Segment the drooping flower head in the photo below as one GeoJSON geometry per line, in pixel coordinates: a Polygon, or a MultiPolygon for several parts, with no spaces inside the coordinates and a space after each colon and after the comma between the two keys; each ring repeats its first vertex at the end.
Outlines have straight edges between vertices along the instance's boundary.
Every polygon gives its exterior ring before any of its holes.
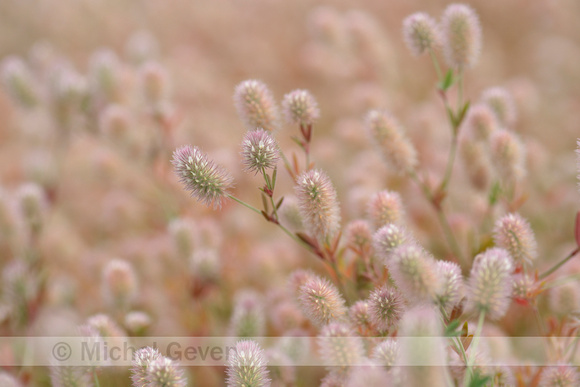
{"type": "Polygon", "coordinates": [[[258,173],[263,170],[274,169],[280,157],[278,144],[271,134],[261,129],[256,129],[258,130],[248,131],[245,135],[242,144],[242,154],[243,162],[246,171],[258,173]]]}
{"type": "Polygon", "coordinates": [[[463,4],[451,4],[445,9],[442,20],[443,44],[445,57],[449,66],[457,68],[465,68],[473,66],[477,61],[480,54],[482,43],[482,35],[481,28],[477,14],[470,6],[463,4]]]}
{"type": "Polygon", "coordinates": [[[507,311],[512,293],[513,277],[512,279],[513,263],[512,259],[507,250],[498,247],[489,249],[475,257],[468,284],[468,302],[467,309],[479,313],[483,313],[492,320],[501,318],[507,311]]]}
{"type": "Polygon", "coordinates": [[[340,210],[336,191],[327,174],[321,170],[310,170],[302,173],[296,180],[297,184],[295,188],[300,207],[300,212],[305,226],[311,235],[320,239],[328,238],[334,235],[338,230],[340,226],[340,210]]]}
{"type": "Polygon", "coordinates": [[[272,384],[268,376],[267,363],[264,353],[258,343],[252,340],[242,340],[237,343],[235,347],[231,349],[228,355],[227,384],[228,387],[267,387],[272,384]]]}
{"type": "Polygon", "coordinates": [[[530,264],[537,256],[537,244],[535,236],[528,222],[517,213],[511,213],[502,217],[496,222],[494,230],[494,241],[496,245],[508,251],[514,260],[521,263],[530,264]]]}
{"type": "Polygon", "coordinates": [[[403,32],[405,43],[414,56],[418,56],[429,51],[434,49],[440,45],[441,41],[441,34],[438,26],[436,22],[432,17],[425,13],[419,12],[406,17],[403,23],[403,32]]]}
{"type": "Polygon", "coordinates": [[[329,324],[329,322],[342,319],[346,315],[347,311],[344,301],[337,288],[326,279],[313,274],[301,287],[299,293],[299,302],[304,313],[311,321],[319,325],[329,324]]]}
{"type": "Polygon", "coordinates": [[[303,90],[297,89],[285,95],[282,104],[283,110],[285,117],[288,122],[303,125],[311,125],[319,118],[320,113],[316,99],[312,95],[308,90],[303,90]]]}
{"type": "Polygon", "coordinates": [[[253,130],[257,128],[261,128],[270,132],[279,128],[279,112],[271,92],[263,82],[256,80],[246,80],[236,86],[234,94],[234,103],[240,118],[248,130],[253,130]]]}
{"type": "Polygon", "coordinates": [[[233,179],[229,173],[223,168],[215,164],[197,147],[186,145],[176,150],[173,154],[172,165],[173,163],[175,173],[188,191],[201,202],[208,206],[219,208],[225,198],[229,194],[228,190],[233,186],[233,179]]]}

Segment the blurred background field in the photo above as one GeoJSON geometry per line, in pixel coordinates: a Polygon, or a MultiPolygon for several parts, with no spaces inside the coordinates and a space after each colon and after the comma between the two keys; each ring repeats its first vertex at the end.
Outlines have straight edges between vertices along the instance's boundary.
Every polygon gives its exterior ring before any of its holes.
{"type": "MultiPolygon", "coordinates": [[[[217,212],[190,198],[175,178],[170,162],[172,149],[185,144],[198,145],[235,176],[235,195],[259,207],[259,178],[241,171],[240,144],[246,130],[238,118],[232,97],[235,86],[245,79],[260,79],[270,87],[277,101],[293,89],[307,88],[318,100],[322,116],[314,128],[312,159],[329,174],[338,192],[344,224],[366,216],[366,202],[371,194],[386,188],[401,192],[412,230],[423,245],[443,260],[449,253],[434,214],[415,186],[385,168],[371,142],[362,120],[369,109],[386,108],[401,120],[417,149],[424,175],[440,176],[446,163],[449,136],[445,112],[435,90],[436,77],[428,57],[414,58],[404,46],[401,30],[404,17],[420,10],[439,18],[448,1],[336,1],[330,2],[261,0],[173,1],[51,0],[24,1],[0,1],[0,61],[16,56],[24,60],[33,75],[31,103],[22,105],[6,86],[0,94],[0,186],[10,234],[0,235],[0,266],[5,272],[2,293],[6,299],[14,276],[5,269],[24,256],[33,261],[30,278],[38,282],[26,297],[27,313],[18,324],[10,313],[0,314],[0,335],[54,335],[71,333],[91,315],[107,313],[133,335],[125,317],[129,311],[145,311],[151,320],[141,335],[228,335],[233,300],[239,289],[252,288],[260,293],[266,316],[264,335],[280,336],[289,329],[310,327],[299,311],[289,306],[289,317],[278,318],[277,306],[288,302],[285,290],[288,273],[301,267],[324,273],[322,264],[257,215],[230,201],[217,212]],[[136,275],[136,295],[122,308],[108,300],[103,270],[109,261],[119,258],[131,263],[136,275]],[[13,213],[23,185],[30,182],[40,185],[45,199],[39,232],[13,213]],[[161,86],[162,102],[151,105],[143,88],[144,65],[153,61],[167,76],[167,91],[161,86]],[[103,129],[106,109],[114,103],[128,111],[128,130],[103,129]],[[176,219],[191,221],[192,228],[184,247],[177,231],[190,230],[176,219]],[[200,275],[200,261],[209,263],[209,274],[200,275]],[[111,79],[99,78],[108,68],[113,68],[111,79]],[[193,250],[210,256],[191,260],[193,250]]],[[[538,240],[540,272],[574,249],[573,224],[579,201],[575,149],[579,132],[580,88],[580,2],[573,0],[466,1],[479,13],[483,31],[483,47],[480,62],[465,73],[465,98],[476,101],[484,88],[502,85],[514,95],[518,118],[513,128],[527,145],[527,174],[518,211],[529,220],[538,240]]],[[[477,229],[485,215],[485,197],[471,189],[462,166],[458,164],[451,184],[448,205],[451,222],[466,254],[473,255],[489,242],[490,229],[477,229]]],[[[499,325],[508,336],[535,335],[529,309],[515,305],[499,325]]],[[[224,368],[187,370],[200,385],[221,385],[224,368]]],[[[285,123],[276,135],[285,151],[300,153],[289,137],[297,134],[297,128],[285,123]]],[[[280,193],[291,197],[293,182],[280,166],[280,193]]],[[[33,370],[24,372],[32,385],[48,385],[47,377],[33,370]]],[[[572,262],[566,267],[567,274],[580,272],[580,264],[572,262]]],[[[544,295],[539,304],[548,313],[544,295]]],[[[112,377],[110,385],[125,385],[112,377]]]]}

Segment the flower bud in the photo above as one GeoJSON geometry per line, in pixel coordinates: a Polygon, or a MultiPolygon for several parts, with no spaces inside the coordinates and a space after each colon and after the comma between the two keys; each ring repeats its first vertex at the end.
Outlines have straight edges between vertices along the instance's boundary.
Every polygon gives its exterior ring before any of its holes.
{"type": "Polygon", "coordinates": [[[441,33],[436,22],[432,17],[425,13],[419,12],[406,17],[403,23],[403,34],[405,42],[407,46],[413,55],[417,56],[435,49],[441,44],[441,33]]]}
{"type": "Polygon", "coordinates": [[[282,104],[283,112],[287,121],[291,123],[302,125],[311,125],[320,118],[320,113],[317,102],[310,92],[307,90],[302,90],[295,90],[285,95],[282,104]]]}
{"type": "Polygon", "coordinates": [[[256,80],[246,80],[237,85],[234,94],[234,103],[240,118],[248,130],[253,130],[257,128],[261,128],[267,131],[272,132],[279,128],[279,112],[273,97],[269,89],[263,82],[256,80]]]}
{"type": "Polygon", "coordinates": [[[508,251],[513,259],[518,262],[524,264],[531,264],[534,259],[537,258],[537,244],[535,236],[528,222],[517,213],[510,213],[497,220],[495,225],[493,238],[496,245],[508,251]]]}
{"type": "Polygon", "coordinates": [[[174,151],[172,161],[175,173],[188,191],[201,202],[208,206],[213,206],[214,208],[220,208],[224,199],[229,195],[229,190],[233,185],[233,179],[229,173],[223,168],[215,164],[197,147],[193,147],[186,145],[174,151]]]}
{"type": "Polygon", "coordinates": [[[516,109],[516,105],[512,95],[505,89],[501,87],[493,87],[485,90],[482,93],[481,99],[493,112],[496,118],[501,125],[505,127],[510,127],[515,123],[517,116],[516,109]]]}
{"type": "Polygon", "coordinates": [[[227,387],[238,387],[242,386],[249,387],[268,387],[272,384],[269,378],[269,373],[266,367],[267,363],[264,353],[257,342],[250,340],[242,340],[237,343],[235,347],[231,349],[228,357],[227,382],[226,380],[227,387]]]}
{"type": "Polygon", "coordinates": [[[304,313],[312,322],[318,325],[325,325],[332,321],[341,320],[346,314],[347,310],[343,299],[337,288],[326,279],[317,276],[313,276],[302,285],[299,292],[299,302],[304,313]]]}
{"type": "Polygon", "coordinates": [[[506,250],[499,248],[491,248],[480,254],[475,257],[468,284],[468,302],[467,309],[479,313],[485,313],[486,316],[493,320],[501,318],[506,312],[508,308],[512,292],[513,280],[512,278],[513,264],[512,258],[506,250]]]}
{"type": "Polygon", "coordinates": [[[442,28],[444,53],[448,64],[452,67],[461,69],[473,66],[479,58],[482,44],[482,36],[481,27],[476,13],[470,6],[462,4],[451,4],[445,10],[442,19],[442,28]]]}
{"type": "Polygon", "coordinates": [[[321,170],[310,170],[303,173],[297,177],[295,190],[300,206],[300,212],[306,228],[310,234],[320,240],[324,240],[333,236],[340,229],[340,210],[336,191],[327,174],[321,170]]]}
{"type": "Polygon", "coordinates": [[[399,192],[385,190],[375,194],[371,199],[369,203],[369,214],[376,228],[378,229],[390,223],[401,224],[404,219],[404,210],[399,192]]]}
{"type": "Polygon", "coordinates": [[[385,332],[396,327],[401,317],[403,310],[403,299],[399,291],[391,287],[386,286],[382,286],[379,288],[374,290],[370,295],[368,300],[370,320],[377,329],[381,332],[385,332]]]}
{"type": "Polygon", "coordinates": [[[415,149],[411,143],[405,136],[403,130],[397,120],[388,113],[376,110],[372,110],[367,114],[366,121],[366,125],[381,153],[385,160],[393,170],[399,174],[404,174],[413,170],[417,164],[417,154],[415,149]]]}
{"type": "Polygon", "coordinates": [[[256,129],[258,130],[248,131],[245,135],[242,144],[242,153],[243,163],[247,172],[254,172],[256,173],[270,169],[274,169],[280,157],[278,144],[274,138],[267,132],[261,129],[256,129]]]}

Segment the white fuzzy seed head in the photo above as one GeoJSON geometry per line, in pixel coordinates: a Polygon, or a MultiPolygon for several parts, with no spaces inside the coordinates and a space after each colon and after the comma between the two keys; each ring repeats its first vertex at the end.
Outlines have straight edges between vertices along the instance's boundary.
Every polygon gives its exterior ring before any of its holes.
{"type": "Polygon", "coordinates": [[[228,357],[227,382],[226,380],[227,387],[268,387],[272,384],[269,378],[269,373],[267,369],[267,361],[263,351],[260,347],[258,343],[252,340],[242,340],[237,343],[235,347],[231,349],[228,357]]]}
{"type": "Polygon", "coordinates": [[[320,113],[316,99],[312,95],[308,90],[302,90],[295,90],[285,95],[282,104],[283,112],[287,121],[291,123],[302,125],[311,125],[319,119],[320,113]]]}
{"type": "Polygon", "coordinates": [[[395,248],[387,265],[395,283],[405,296],[407,300],[413,303],[418,303],[429,302],[435,299],[436,295],[440,288],[441,282],[437,274],[437,267],[434,258],[422,248],[416,245],[410,244],[406,244],[395,248]]]}
{"type": "Polygon", "coordinates": [[[460,268],[456,263],[444,261],[437,261],[437,268],[438,276],[441,281],[441,286],[436,295],[436,300],[439,305],[447,310],[450,310],[460,301],[464,294],[464,283],[460,268]]]}
{"type": "Polygon", "coordinates": [[[302,309],[306,316],[314,323],[318,325],[324,325],[330,322],[343,319],[347,312],[344,301],[337,288],[326,279],[317,276],[313,276],[306,281],[301,287],[299,293],[299,302],[302,309]]]}
{"type": "Polygon", "coordinates": [[[257,129],[246,133],[242,142],[242,155],[243,163],[247,172],[252,172],[257,173],[275,168],[277,163],[280,158],[279,151],[279,147],[277,142],[271,134],[261,129],[257,129]]]}
{"type": "Polygon", "coordinates": [[[516,213],[510,213],[498,219],[495,225],[493,238],[496,245],[508,251],[514,260],[520,263],[530,265],[537,257],[537,244],[535,236],[528,221],[516,213]]]}
{"type": "Polygon", "coordinates": [[[262,82],[258,80],[246,80],[236,86],[234,94],[234,101],[236,109],[240,118],[248,130],[253,130],[257,128],[261,128],[267,131],[272,132],[279,128],[279,111],[271,92],[267,86],[262,82]]]}
{"type": "Polygon", "coordinates": [[[386,286],[382,286],[373,291],[369,296],[368,302],[369,308],[369,316],[371,321],[380,332],[385,332],[392,328],[396,328],[403,312],[403,298],[399,291],[394,288],[386,286]]]}
{"type": "Polygon", "coordinates": [[[504,127],[510,127],[516,122],[517,116],[516,105],[512,95],[504,88],[500,87],[494,87],[486,89],[482,92],[481,101],[491,109],[500,125],[504,127]]]}
{"type": "Polygon", "coordinates": [[[398,192],[385,190],[377,193],[370,199],[368,211],[371,218],[376,228],[378,229],[390,223],[401,224],[403,223],[405,214],[400,194],[398,192]]]}

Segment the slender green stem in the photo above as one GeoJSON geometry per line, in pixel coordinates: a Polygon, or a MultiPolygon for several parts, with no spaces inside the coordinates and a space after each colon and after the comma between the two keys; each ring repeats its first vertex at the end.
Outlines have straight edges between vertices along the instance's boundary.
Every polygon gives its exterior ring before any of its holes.
{"type": "Polygon", "coordinates": [[[567,256],[552,267],[543,273],[539,276],[539,279],[543,279],[547,277],[553,273],[566,263],[571,259],[579,252],[580,252],[580,247],[578,247],[574,250],[567,256]]]}
{"type": "Polygon", "coordinates": [[[446,189],[450,181],[452,174],[454,163],[456,157],[458,142],[458,131],[454,128],[452,136],[451,146],[449,155],[443,179],[440,185],[440,188],[442,191],[446,189]]]}
{"type": "Polygon", "coordinates": [[[249,209],[261,215],[262,213],[260,210],[245,202],[230,194],[228,194],[228,197],[233,200],[244,206],[249,209]]]}
{"type": "Polygon", "coordinates": [[[439,82],[443,81],[442,74],[437,58],[434,53],[433,49],[430,48],[429,51],[430,56],[432,60],[436,73],[439,82]]]}
{"type": "Polygon", "coordinates": [[[465,386],[469,386],[470,381],[473,374],[473,366],[475,362],[477,348],[482,331],[485,318],[485,311],[480,312],[478,324],[471,345],[469,359],[467,366],[468,368],[465,373],[464,384],[465,386]]]}
{"type": "MultiPolygon", "coordinates": [[[[467,355],[466,353],[463,344],[459,338],[454,336],[452,341],[454,346],[461,354],[463,360],[467,365],[468,361],[467,355]]],[[[444,308],[440,305],[439,308],[441,314],[443,318],[444,322],[449,321],[449,318],[447,313],[444,308]]]]}
{"type": "Polygon", "coordinates": [[[463,72],[462,68],[461,68],[459,69],[458,70],[458,95],[457,108],[457,112],[461,112],[463,105],[463,93],[464,89],[463,72]]]}
{"type": "Polygon", "coordinates": [[[541,288],[545,290],[557,287],[566,284],[566,283],[580,280],[580,274],[572,274],[574,275],[567,276],[550,281],[546,282],[541,288]]]}
{"type": "Polygon", "coordinates": [[[293,169],[291,165],[283,152],[280,149],[279,153],[287,170],[291,176],[292,180],[295,180],[296,178],[295,173],[294,175],[293,169]]]}
{"type": "Polygon", "coordinates": [[[93,370],[94,379],[95,385],[95,387],[100,387],[100,385],[96,370],[93,370]]]}

